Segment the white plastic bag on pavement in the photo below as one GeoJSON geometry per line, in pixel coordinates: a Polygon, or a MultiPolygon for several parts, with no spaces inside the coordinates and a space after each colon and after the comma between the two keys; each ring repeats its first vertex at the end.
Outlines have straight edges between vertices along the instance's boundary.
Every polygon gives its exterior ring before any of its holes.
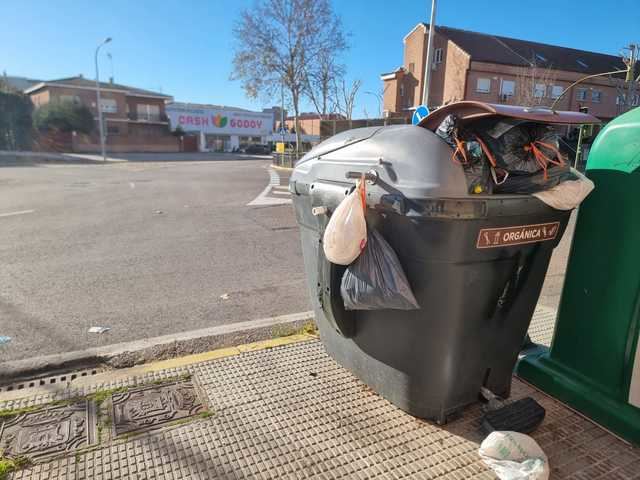
{"type": "Polygon", "coordinates": [[[364,181],[360,181],[354,191],[342,200],[331,216],[324,233],[323,242],[323,247],[326,258],[332,263],[342,265],[349,265],[358,257],[366,245],[367,237],[367,231],[364,211],[365,199],[364,181]]]}
{"type": "Polygon", "coordinates": [[[529,436],[521,433],[510,431],[493,431],[481,444],[479,454],[483,461],[492,468],[500,480],[549,480],[549,464],[546,456],[538,444],[529,436]]]}
{"type": "Polygon", "coordinates": [[[572,173],[579,178],[575,180],[566,180],[547,190],[541,191],[531,194],[553,208],[560,210],[571,210],[578,206],[590,193],[594,188],[594,183],[584,175],[577,171],[572,169],[572,173]]]}

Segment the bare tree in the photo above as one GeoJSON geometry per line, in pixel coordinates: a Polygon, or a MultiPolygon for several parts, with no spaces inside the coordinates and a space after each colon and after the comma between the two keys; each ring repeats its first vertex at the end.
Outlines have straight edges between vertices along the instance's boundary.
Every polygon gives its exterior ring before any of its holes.
{"type": "Polygon", "coordinates": [[[347,120],[351,121],[356,98],[358,91],[362,84],[362,80],[355,80],[348,84],[344,77],[335,80],[334,87],[336,102],[336,107],[337,111],[345,116],[347,120]]]}
{"type": "Polygon", "coordinates": [[[323,118],[328,114],[334,112],[336,107],[335,89],[333,87],[336,78],[341,78],[344,74],[344,66],[337,64],[336,58],[338,51],[323,51],[307,71],[304,92],[313,105],[317,113],[323,118]]]}
{"type": "Polygon", "coordinates": [[[315,71],[314,63],[332,53],[344,50],[346,44],[341,21],[333,11],[329,0],[257,0],[252,9],[244,9],[234,29],[234,37],[237,41],[233,63],[232,79],[240,80],[247,95],[251,98],[263,97],[268,98],[278,93],[282,85],[288,93],[289,100],[294,113],[296,140],[296,150],[300,148],[300,131],[298,119],[300,111],[300,102],[305,92],[308,72],[315,71]]]}
{"type": "Polygon", "coordinates": [[[521,68],[517,78],[518,89],[514,100],[517,105],[533,107],[534,106],[547,105],[551,103],[550,96],[548,90],[553,84],[556,78],[551,67],[542,68],[533,63],[531,66],[521,68]]]}

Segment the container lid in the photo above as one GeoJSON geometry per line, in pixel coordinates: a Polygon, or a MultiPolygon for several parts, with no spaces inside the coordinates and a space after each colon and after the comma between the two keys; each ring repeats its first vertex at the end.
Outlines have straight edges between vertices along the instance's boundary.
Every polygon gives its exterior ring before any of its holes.
{"type": "Polygon", "coordinates": [[[499,104],[495,104],[473,101],[461,101],[438,108],[423,119],[418,125],[431,130],[435,130],[448,114],[454,114],[462,122],[497,116],[508,117],[543,123],[556,124],[597,124],[601,121],[592,115],[573,111],[558,111],[543,107],[527,107],[499,104]]]}
{"type": "Polygon", "coordinates": [[[308,161],[309,159],[318,157],[369,138],[384,127],[379,126],[377,127],[372,127],[358,128],[344,131],[333,136],[322,142],[305,155],[298,163],[299,164],[308,161]]]}

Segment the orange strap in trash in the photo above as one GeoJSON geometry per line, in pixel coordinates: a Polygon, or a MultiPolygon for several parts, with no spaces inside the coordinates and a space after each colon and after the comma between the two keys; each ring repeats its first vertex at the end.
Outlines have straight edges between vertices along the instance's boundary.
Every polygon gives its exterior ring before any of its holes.
{"type": "Polygon", "coordinates": [[[365,174],[363,173],[357,188],[358,188],[363,209],[364,210],[366,211],[366,185],[365,174]]]}
{"type": "Polygon", "coordinates": [[[478,135],[475,135],[475,137],[476,141],[480,144],[481,148],[488,159],[492,167],[496,168],[497,166],[497,162],[494,156],[487,146],[484,141],[482,141],[478,135]]]}
{"type": "Polygon", "coordinates": [[[536,140],[523,147],[526,152],[531,151],[535,159],[542,169],[544,173],[544,180],[548,179],[547,169],[549,164],[560,166],[564,166],[564,161],[562,156],[558,149],[553,145],[536,140]],[[553,159],[547,156],[539,147],[540,146],[549,149],[555,154],[556,159],[553,159]]]}
{"type": "Polygon", "coordinates": [[[453,152],[451,159],[456,163],[463,165],[467,165],[469,163],[468,158],[466,152],[466,147],[465,142],[460,140],[456,137],[452,137],[456,144],[456,147],[453,152]],[[459,160],[460,155],[462,158],[462,160],[459,160]]]}

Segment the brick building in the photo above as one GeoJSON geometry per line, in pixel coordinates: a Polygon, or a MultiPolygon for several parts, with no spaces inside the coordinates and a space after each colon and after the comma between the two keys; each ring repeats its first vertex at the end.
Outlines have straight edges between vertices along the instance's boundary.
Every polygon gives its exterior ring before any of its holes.
{"type": "MultiPolygon", "coordinates": [[[[101,108],[105,124],[105,133],[107,137],[107,149],[112,152],[137,151],[176,151],[180,148],[177,139],[171,134],[165,108],[165,102],[173,100],[171,96],[156,92],[110,82],[100,82],[101,108]]],[[[51,102],[72,102],[85,105],[93,112],[97,125],[98,115],[96,99],[96,82],[80,76],[40,82],[26,89],[24,93],[29,95],[36,108],[51,102]]],[[[99,151],[99,135],[97,131],[90,136],[73,136],[73,151],[99,151]]]]}
{"type": "MultiPolygon", "coordinates": [[[[321,136],[321,125],[322,121],[332,120],[346,120],[345,115],[334,113],[323,115],[317,113],[311,112],[309,113],[301,113],[298,118],[298,123],[300,127],[301,134],[315,136],[321,136]]],[[[295,132],[295,119],[292,115],[285,118],[285,129],[289,132],[295,132]]],[[[281,122],[277,118],[276,123],[277,123],[275,131],[279,131],[281,122]]]]}
{"type": "MultiPolygon", "coordinates": [[[[532,105],[549,105],[572,83],[582,77],[592,74],[624,69],[625,65],[619,57],[591,52],[502,37],[441,26],[437,26],[434,35],[434,52],[432,66],[429,106],[434,107],[460,100],[474,100],[493,103],[532,105]]],[[[394,71],[380,75],[384,86],[384,111],[387,116],[408,114],[422,102],[427,43],[429,25],[421,22],[405,36],[403,65],[394,71]]],[[[601,77],[588,80],[575,87],[560,100],[556,108],[564,110],[577,110],[581,107],[588,107],[590,113],[606,121],[622,112],[619,100],[622,78],[601,77]]]]}

